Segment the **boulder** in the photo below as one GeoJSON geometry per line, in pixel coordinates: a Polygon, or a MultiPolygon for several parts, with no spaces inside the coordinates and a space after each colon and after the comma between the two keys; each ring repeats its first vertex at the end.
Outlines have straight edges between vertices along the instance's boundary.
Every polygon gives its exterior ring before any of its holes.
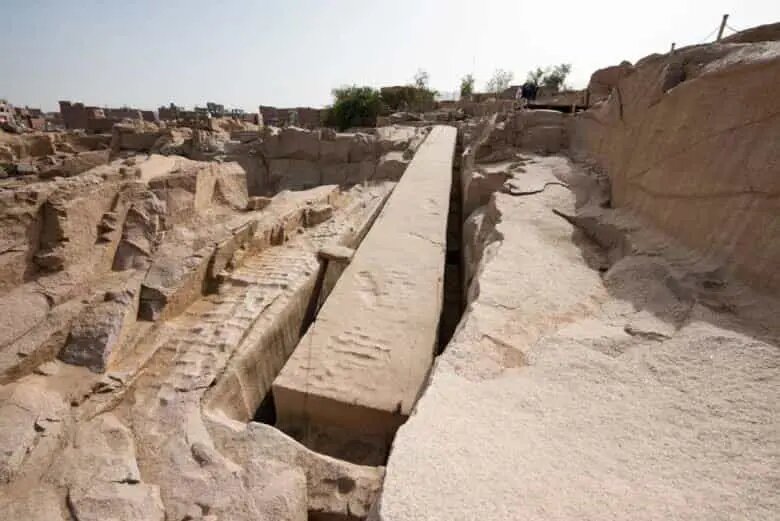
{"type": "Polygon", "coordinates": [[[354,249],[336,244],[330,244],[321,248],[318,252],[319,257],[326,260],[348,264],[354,254],[355,250],[354,249]]]}
{"type": "Polygon", "coordinates": [[[617,87],[620,80],[633,72],[634,68],[630,62],[624,61],[618,65],[612,66],[597,70],[592,74],[587,88],[588,98],[588,104],[592,105],[608,98],[613,88],[617,87]]]}
{"type": "Polygon", "coordinates": [[[132,202],[126,214],[121,239],[117,247],[113,262],[113,269],[119,271],[130,269],[140,269],[148,266],[151,261],[151,257],[161,240],[162,229],[161,222],[166,212],[166,206],[152,191],[144,191],[137,200],[132,202]]]}
{"type": "Polygon", "coordinates": [[[243,210],[247,207],[248,195],[248,188],[247,175],[244,169],[236,162],[225,162],[221,163],[213,163],[211,166],[216,177],[216,184],[214,190],[214,200],[227,206],[235,210],[243,210]]]}
{"type": "Polygon", "coordinates": [[[81,152],[73,156],[65,158],[62,165],[58,169],[63,177],[67,177],[76,175],[101,165],[107,164],[109,160],[109,150],[96,150],[92,151],[81,152]]]}
{"type": "Polygon", "coordinates": [[[387,180],[398,181],[403,174],[409,161],[404,158],[403,152],[395,151],[391,151],[384,154],[380,159],[377,165],[374,177],[375,180],[387,180]]]}
{"type": "Polygon", "coordinates": [[[84,366],[95,372],[104,372],[113,353],[120,348],[129,328],[135,323],[138,312],[140,276],[136,275],[131,278],[126,286],[105,293],[102,300],[90,304],[73,325],[67,343],[60,353],[58,358],[67,363],[84,366]]]}
{"type": "Polygon", "coordinates": [[[139,307],[139,318],[153,321],[172,318],[180,313],[204,292],[208,273],[208,266],[214,252],[214,246],[208,246],[193,252],[192,245],[171,243],[163,245],[148,271],[141,287],[139,307]]]}
{"type": "MultiPolygon", "coordinates": [[[[293,469],[300,469],[305,475],[305,495],[308,499],[308,510],[313,519],[320,515],[324,520],[329,515],[336,517],[351,516],[361,519],[367,516],[379,493],[384,472],[383,467],[373,467],[357,465],[323,455],[310,450],[270,425],[251,422],[246,426],[231,422],[230,426],[220,423],[212,423],[220,448],[235,461],[259,461],[265,466],[274,462],[293,469]]],[[[287,489],[288,498],[294,489],[287,489]]]]}
{"type": "Polygon", "coordinates": [[[333,214],[333,207],[328,204],[320,204],[316,205],[313,205],[305,209],[304,216],[304,227],[312,227],[322,223],[331,218],[333,214]]]}
{"type": "Polygon", "coordinates": [[[192,151],[192,139],[193,133],[192,129],[184,127],[166,128],[154,144],[150,151],[164,155],[180,155],[189,157],[192,151]]]}

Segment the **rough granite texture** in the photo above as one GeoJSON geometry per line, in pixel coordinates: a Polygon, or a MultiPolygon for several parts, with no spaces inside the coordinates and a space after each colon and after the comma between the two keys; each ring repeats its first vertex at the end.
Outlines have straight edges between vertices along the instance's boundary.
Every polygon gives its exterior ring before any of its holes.
{"type": "MultiPolygon", "coordinates": [[[[389,521],[547,519],[686,520],[775,519],[780,505],[777,492],[780,406],[780,354],[777,347],[777,302],[762,300],[738,283],[713,280],[696,257],[658,234],[635,238],[630,256],[609,255],[584,235],[599,236],[599,230],[576,227],[556,213],[571,214],[589,195],[578,186],[586,176],[574,173],[563,158],[549,157],[524,165],[529,175],[545,171],[573,188],[550,184],[541,191],[517,196],[498,193],[488,205],[471,216],[472,228],[486,239],[470,290],[470,304],[454,338],[436,364],[430,382],[409,421],[399,429],[390,456],[381,499],[371,519],[389,521]],[[688,283],[706,278],[718,290],[706,290],[688,283]]],[[[636,230],[630,221],[615,218],[616,226],[636,230]]]]}
{"type": "Polygon", "coordinates": [[[312,424],[345,428],[377,434],[392,434],[410,411],[423,384],[433,357],[442,298],[444,247],[456,133],[455,128],[439,126],[433,129],[415,157],[309,330],[274,383],[273,390],[279,425],[288,427],[312,424]]]}

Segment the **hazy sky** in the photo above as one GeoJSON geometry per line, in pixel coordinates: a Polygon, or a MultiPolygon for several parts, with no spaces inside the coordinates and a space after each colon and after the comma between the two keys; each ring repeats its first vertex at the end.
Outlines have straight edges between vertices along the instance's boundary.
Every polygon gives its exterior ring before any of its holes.
{"type": "Polygon", "coordinates": [[[441,91],[455,91],[463,74],[474,72],[480,90],[496,68],[510,69],[521,82],[530,68],[563,62],[573,63],[570,85],[583,88],[593,70],[627,59],[632,62],[652,52],[666,52],[673,40],[680,46],[701,42],[719,23],[723,13],[731,13],[729,24],[738,29],[780,20],[780,0],[655,0],[636,2],[625,0],[576,1],[468,0],[255,0],[104,0],[1,0],[0,9],[0,95],[15,104],[54,109],[60,98],[103,106],[129,105],[152,109],[172,101],[189,107],[209,100],[254,111],[258,104],[284,106],[328,104],[332,87],[352,83],[376,86],[408,83],[420,67],[429,72],[431,86],[441,91]]]}

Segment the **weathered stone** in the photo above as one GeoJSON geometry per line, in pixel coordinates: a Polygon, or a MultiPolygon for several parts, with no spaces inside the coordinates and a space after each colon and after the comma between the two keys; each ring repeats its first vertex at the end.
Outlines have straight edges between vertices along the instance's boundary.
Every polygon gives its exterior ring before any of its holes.
{"type": "Polygon", "coordinates": [[[376,157],[376,137],[361,133],[354,134],[354,135],[350,150],[349,151],[349,163],[359,163],[367,160],[374,161],[376,157]]]}
{"type": "Polygon", "coordinates": [[[410,412],[432,360],[442,296],[441,281],[444,262],[444,242],[456,131],[449,127],[436,127],[423,145],[322,309],[317,318],[274,383],[274,396],[279,424],[287,428],[304,428],[309,423],[353,429],[355,433],[392,434],[410,412]],[[360,300],[361,306],[354,306],[355,297],[360,300]],[[408,262],[411,257],[417,259],[413,265],[408,262]]]}
{"type": "Polygon", "coordinates": [[[21,495],[4,494],[0,493],[0,519],[26,521],[69,521],[70,517],[66,513],[65,501],[59,495],[54,488],[42,485],[37,487],[26,490],[21,495]]]}
{"type": "Polygon", "coordinates": [[[280,190],[284,189],[297,190],[308,189],[320,185],[321,174],[317,163],[309,160],[284,158],[286,159],[272,159],[268,161],[269,169],[269,180],[273,184],[280,190]]]}
{"type": "Polygon", "coordinates": [[[247,206],[247,210],[252,211],[256,211],[265,209],[271,202],[272,200],[271,198],[263,196],[252,196],[248,198],[247,206]]]}
{"type": "Polygon", "coordinates": [[[319,250],[318,255],[322,258],[331,261],[343,263],[350,263],[355,251],[354,249],[343,246],[331,244],[324,247],[319,250]]]}
{"type": "Polygon", "coordinates": [[[182,244],[170,244],[162,247],[148,271],[141,287],[139,309],[139,318],[153,321],[171,318],[177,315],[205,291],[209,263],[214,251],[214,246],[207,246],[193,253],[190,245],[182,244]]]}
{"type": "Polygon", "coordinates": [[[564,144],[564,135],[562,126],[535,126],[526,129],[522,134],[519,145],[522,149],[540,153],[555,153],[561,150],[564,144]]]}
{"type": "Polygon", "coordinates": [[[382,467],[370,467],[357,465],[325,456],[312,451],[270,426],[253,422],[246,426],[233,423],[227,424],[213,424],[222,449],[234,459],[242,461],[275,462],[293,469],[301,468],[305,475],[305,494],[308,499],[308,511],[313,514],[339,516],[350,515],[361,519],[367,516],[378,495],[384,473],[382,467]]]}
{"type": "Polygon", "coordinates": [[[126,287],[105,293],[104,300],[90,304],[73,325],[67,342],[58,357],[66,363],[85,366],[94,372],[104,372],[114,352],[120,348],[129,328],[135,323],[138,312],[140,276],[132,277],[126,287]]]}
{"type": "Polygon", "coordinates": [[[121,239],[117,247],[113,263],[113,270],[141,269],[147,267],[151,261],[151,257],[162,238],[162,220],[166,212],[166,206],[152,191],[143,191],[136,200],[132,202],[126,214],[121,239]]]}
{"type": "Polygon", "coordinates": [[[67,411],[67,406],[57,393],[46,389],[34,382],[23,381],[0,387],[0,484],[8,482],[15,478],[26,458],[32,458],[36,450],[42,448],[36,443],[42,435],[50,436],[56,444],[62,428],[61,424],[67,411]]]}
{"type": "Polygon", "coordinates": [[[355,142],[352,134],[335,134],[332,139],[324,139],[324,135],[320,144],[319,161],[321,164],[336,163],[347,163],[349,160],[350,152],[355,142]]]}
{"type": "Polygon", "coordinates": [[[212,279],[217,278],[223,270],[229,267],[233,267],[233,260],[239,250],[249,243],[255,233],[257,225],[256,221],[252,220],[231,231],[231,237],[217,244],[215,252],[210,263],[208,276],[212,279]]]}
{"type": "Polygon", "coordinates": [[[26,285],[14,290],[7,294],[0,296],[0,346],[4,347],[20,338],[45,319],[50,307],[46,296],[36,289],[26,285]]]}
{"type": "Polygon", "coordinates": [[[130,430],[119,421],[113,414],[107,413],[80,425],[75,434],[73,445],[65,451],[62,471],[61,472],[63,484],[70,487],[89,488],[94,484],[105,483],[117,483],[136,484],[142,481],[136,460],[133,436],[130,430]]]}
{"type": "Polygon", "coordinates": [[[780,181],[775,167],[780,157],[776,141],[762,137],[777,131],[777,118],[769,115],[780,113],[780,100],[765,89],[766,85],[780,77],[780,50],[777,42],[694,46],[677,50],[672,54],[651,56],[637,63],[632,73],[619,80],[620,96],[611,96],[607,102],[576,116],[569,129],[570,151],[578,158],[588,160],[608,175],[611,185],[611,203],[618,208],[630,209],[690,247],[720,261],[756,286],[768,291],[780,290],[780,271],[775,268],[780,259],[780,242],[773,239],[777,234],[777,195],[780,191],[780,181]],[[670,70],[682,67],[686,79],[669,90],[668,82],[670,70]]]}
{"type": "Polygon", "coordinates": [[[62,176],[73,176],[89,170],[98,166],[107,164],[109,159],[109,150],[98,150],[82,152],[74,156],[65,158],[61,167],[59,167],[62,176]]]}
{"type": "Polygon", "coordinates": [[[380,159],[377,165],[373,179],[378,180],[392,180],[396,181],[400,179],[407,167],[409,161],[404,158],[403,152],[392,151],[384,154],[380,159]]]}
{"type": "MultiPolygon", "coordinates": [[[[83,309],[83,303],[74,299],[52,308],[42,321],[33,326],[18,338],[0,349],[0,384],[5,383],[30,373],[40,364],[55,358],[66,343],[70,330],[73,321],[83,309]]],[[[16,308],[15,312],[19,313],[21,308],[16,308]]]]}
{"type": "Polygon", "coordinates": [[[248,190],[247,177],[246,173],[238,163],[232,161],[214,164],[213,163],[212,167],[216,176],[216,185],[214,189],[214,200],[227,206],[235,210],[244,210],[247,206],[248,196],[248,190]]]}
{"type": "Polygon", "coordinates": [[[177,167],[177,159],[173,157],[165,156],[157,154],[151,154],[146,160],[138,161],[133,165],[137,168],[136,172],[139,180],[146,182],[157,177],[171,173],[177,167]]]}
{"type": "Polygon", "coordinates": [[[77,489],[70,490],[68,496],[68,502],[77,521],[106,521],[110,519],[120,519],[124,521],[164,521],[165,513],[158,486],[142,484],[100,483],[85,490],[77,489]]]}
{"type": "Polygon", "coordinates": [[[333,214],[333,207],[330,205],[320,204],[322,205],[316,205],[306,208],[304,215],[304,226],[309,227],[315,226],[331,218],[333,214]]]}
{"type": "Polygon", "coordinates": [[[632,65],[628,62],[623,61],[620,65],[603,68],[596,71],[592,74],[587,88],[588,96],[588,104],[592,105],[607,99],[614,88],[618,86],[620,80],[632,73],[633,69],[632,65]]]}
{"type": "Polygon", "coordinates": [[[564,113],[554,110],[522,110],[514,113],[514,117],[512,121],[512,128],[515,132],[524,130],[531,127],[544,126],[561,126],[564,122],[564,113]]]}
{"type": "Polygon", "coordinates": [[[274,129],[267,127],[263,134],[262,152],[267,159],[276,159],[280,158],[306,160],[311,161],[318,161],[320,152],[320,145],[319,134],[315,132],[295,127],[287,127],[280,129],[274,129]]]}
{"type": "Polygon", "coordinates": [[[150,151],[156,144],[162,133],[155,125],[139,125],[117,124],[113,126],[111,148],[113,153],[117,153],[123,150],[138,151],[150,151]]]}

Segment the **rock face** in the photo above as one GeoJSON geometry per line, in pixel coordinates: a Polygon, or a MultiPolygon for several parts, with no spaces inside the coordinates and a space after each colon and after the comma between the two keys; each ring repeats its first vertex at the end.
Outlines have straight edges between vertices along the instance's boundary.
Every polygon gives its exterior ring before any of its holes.
{"type": "Polygon", "coordinates": [[[286,189],[304,189],[321,184],[351,184],[369,182],[373,180],[388,180],[397,181],[420,143],[427,133],[427,129],[401,126],[379,127],[375,134],[353,133],[337,133],[329,129],[315,131],[294,127],[277,128],[265,126],[258,146],[252,151],[254,164],[249,178],[250,192],[254,195],[286,189]]]}
{"type": "MultiPolygon", "coordinates": [[[[343,270],[344,256],[360,243],[395,185],[392,181],[365,180],[357,186],[322,185],[319,175],[310,190],[285,191],[250,200],[247,179],[254,173],[226,157],[235,152],[243,161],[260,140],[241,134],[230,140],[224,130],[167,133],[151,147],[169,155],[145,153],[158,129],[120,125],[114,134],[114,159],[72,175],[8,180],[0,190],[0,447],[0,519],[61,520],[288,520],[365,518],[376,499],[384,473],[381,465],[361,466],[317,454],[269,425],[247,425],[256,416],[263,417],[272,383],[343,270]],[[196,161],[170,153],[176,150],[215,161],[196,161]],[[334,258],[320,256],[320,251],[334,251],[334,258]]],[[[316,134],[317,166],[341,168],[353,158],[373,173],[377,157],[373,142],[362,137],[316,134]]],[[[388,138],[388,152],[408,155],[391,175],[401,176],[418,132],[403,139],[388,138]]],[[[297,157],[295,135],[285,152],[297,157]]]]}
{"type": "Polygon", "coordinates": [[[552,110],[520,110],[507,114],[502,114],[494,120],[476,152],[478,160],[485,163],[500,162],[514,158],[520,150],[529,152],[542,153],[557,153],[566,147],[565,115],[558,111],[552,110]]]}
{"type": "Polygon", "coordinates": [[[596,71],[592,74],[587,88],[588,102],[591,106],[607,99],[610,95],[613,89],[618,86],[620,80],[632,73],[633,69],[632,65],[625,61],[618,65],[604,68],[596,71]]]}
{"type": "Polygon", "coordinates": [[[780,44],[776,40],[744,44],[718,44],[680,49],[672,55],[651,56],[640,61],[633,72],[619,80],[614,93],[607,102],[596,109],[579,114],[570,127],[571,151],[577,157],[589,160],[609,175],[612,186],[612,205],[635,211],[651,223],[712,259],[723,264],[757,287],[772,291],[780,289],[780,245],[778,241],[777,196],[780,191],[780,178],[775,174],[780,155],[777,139],[765,139],[780,132],[780,100],[765,85],[780,83],[780,44]]]}

